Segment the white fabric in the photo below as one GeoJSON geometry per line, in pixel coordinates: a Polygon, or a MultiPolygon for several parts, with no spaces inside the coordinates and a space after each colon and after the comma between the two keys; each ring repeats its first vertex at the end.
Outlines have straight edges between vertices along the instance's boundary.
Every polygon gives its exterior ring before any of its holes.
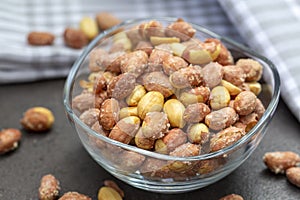
{"type": "Polygon", "coordinates": [[[275,0],[253,1],[241,0],[237,1],[233,0],[219,0],[220,4],[226,12],[238,31],[239,31],[245,42],[247,44],[253,49],[270,59],[276,66],[279,72],[281,80],[281,95],[296,118],[300,121],[300,39],[300,2],[296,0],[275,0]]]}

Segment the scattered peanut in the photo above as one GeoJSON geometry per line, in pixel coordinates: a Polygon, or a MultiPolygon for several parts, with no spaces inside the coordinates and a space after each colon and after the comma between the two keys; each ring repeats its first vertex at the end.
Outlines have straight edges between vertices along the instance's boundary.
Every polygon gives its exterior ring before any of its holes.
{"type": "Polygon", "coordinates": [[[292,168],[288,168],[286,171],[286,175],[289,181],[296,186],[300,188],[300,167],[290,167],[292,168]]]}
{"type": "Polygon", "coordinates": [[[91,198],[83,194],[76,192],[68,192],[66,193],[61,197],[57,200],[92,200],[91,198]]]}
{"type": "Polygon", "coordinates": [[[237,194],[231,194],[227,195],[219,199],[220,200],[243,200],[245,199],[241,196],[237,194]]]}
{"type": "Polygon", "coordinates": [[[80,27],[81,31],[85,34],[88,39],[91,40],[97,36],[98,34],[99,33],[97,24],[95,20],[89,17],[83,17],[80,22],[80,27]]]}
{"type": "Polygon", "coordinates": [[[0,132],[0,154],[3,154],[11,151],[17,148],[18,146],[18,144],[21,139],[22,133],[17,129],[11,128],[7,128],[9,129],[2,129],[0,132]]]}
{"type": "Polygon", "coordinates": [[[106,186],[104,186],[100,188],[98,194],[98,200],[122,200],[122,197],[121,196],[114,188],[106,186]]]}
{"type": "Polygon", "coordinates": [[[55,37],[53,34],[46,32],[30,32],[27,39],[29,44],[32,45],[40,46],[45,45],[52,45],[54,41],[55,37]]]}
{"type": "Polygon", "coordinates": [[[289,168],[297,166],[300,162],[300,156],[297,154],[293,152],[289,151],[277,151],[275,152],[268,152],[264,154],[263,159],[263,160],[265,164],[270,170],[276,174],[281,173],[283,174],[289,168]]]}
{"type": "Polygon", "coordinates": [[[50,174],[46,174],[48,175],[44,175],[41,180],[39,190],[39,199],[42,200],[53,200],[57,199],[58,195],[59,195],[60,187],[59,181],[52,175],[50,174]]]}
{"type": "Polygon", "coordinates": [[[52,126],[55,120],[53,115],[51,111],[48,109],[44,107],[34,107],[29,109],[24,113],[23,117],[20,122],[25,129],[29,131],[40,132],[46,131],[50,129],[52,126]]]}
{"type": "Polygon", "coordinates": [[[81,30],[77,29],[70,28],[66,28],[63,35],[64,37],[64,41],[66,45],[72,48],[79,49],[83,47],[88,44],[88,39],[84,33],[81,30]]]}

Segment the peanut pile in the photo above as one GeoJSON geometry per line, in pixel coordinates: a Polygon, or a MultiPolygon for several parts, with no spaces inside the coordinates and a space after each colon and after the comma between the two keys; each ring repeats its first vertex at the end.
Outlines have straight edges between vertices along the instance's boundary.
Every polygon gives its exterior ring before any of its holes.
{"type": "MultiPolygon", "coordinates": [[[[188,23],[180,19],[164,27],[159,21],[151,21],[140,24],[128,31],[119,32],[112,36],[112,43],[109,49],[97,47],[90,52],[89,63],[90,74],[87,80],[81,80],[82,93],[73,98],[72,105],[73,109],[78,111],[81,120],[97,132],[114,140],[143,149],[173,156],[184,157],[194,156],[217,151],[233,144],[244,136],[258,121],[262,116],[265,110],[264,106],[257,96],[261,91],[261,84],[258,82],[262,76],[263,68],[259,62],[249,58],[242,58],[235,61],[230,52],[219,39],[209,38],[202,41],[195,37],[196,30],[188,23]]],[[[90,142],[102,151],[103,155],[114,153],[115,158],[108,158],[127,170],[132,171],[138,170],[146,172],[151,172],[151,176],[173,176],[173,172],[181,175],[187,173],[207,173],[213,170],[222,163],[221,159],[216,160],[212,159],[198,163],[170,162],[152,159],[130,151],[122,151],[90,135],[90,142]]]]}

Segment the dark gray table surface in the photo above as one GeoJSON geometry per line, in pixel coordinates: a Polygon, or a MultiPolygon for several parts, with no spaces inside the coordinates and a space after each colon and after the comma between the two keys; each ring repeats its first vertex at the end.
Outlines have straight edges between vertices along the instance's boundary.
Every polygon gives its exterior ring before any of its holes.
{"type": "Polygon", "coordinates": [[[300,125],[281,100],[275,115],[264,138],[253,154],[235,171],[220,181],[209,186],[195,191],[173,195],[169,195],[149,192],[134,188],[116,179],[97,164],[83,148],[75,131],[71,126],[66,117],[62,101],[62,97],[64,82],[63,79],[44,81],[32,83],[0,86],[0,128],[21,128],[19,121],[23,113],[28,107],[43,106],[50,108],[54,113],[56,121],[51,131],[43,134],[32,134],[22,130],[23,136],[19,148],[14,152],[0,156],[0,200],[29,200],[38,199],[38,190],[40,179],[44,174],[52,173],[61,181],[61,194],[68,191],[77,191],[96,199],[98,189],[103,185],[103,181],[107,179],[115,180],[124,191],[126,200],[148,200],[152,199],[169,200],[173,199],[188,200],[193,199],[202,200],[215,200],[229,193],[237,193],[243,196],[245,200],[261,200],[265,199],[280,200],[293,200],[300,199],[300,189],[289,183],[284,175],[275,175],[267,170],[262,160],[264,153],[270,151],[294,151],[300,154],[300,125]]]}

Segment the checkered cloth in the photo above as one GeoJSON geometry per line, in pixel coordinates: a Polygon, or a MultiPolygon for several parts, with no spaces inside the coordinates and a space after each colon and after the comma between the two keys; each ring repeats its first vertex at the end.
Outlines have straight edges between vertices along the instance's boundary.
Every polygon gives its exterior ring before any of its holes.
{"type": "Polygon", "coordinates": [[[281,77],[281,95],[298,120],[300,121],[300,1],[296,0],[266,0],[262,1],[234,0],[219,0],[222,7],[226,12],[245,41],[250,47],[271,60],[276,65],[281,77]]]}
{"type": "Polygon", "coordinates": [[[229,37],[237,41],[248,45],[273,61],[281,74],[282,88],[282,97],[296,116],[300,121],[300,81],[296,81],[300,74],[300,69],[297,65],[300,51],[300,11],[299,0],[266,0],[262,1],[232,0],[150,0],[111,0],[107,1],[101,0],[24,0],[0,0],[0,84],[32,81],[66,76],[71,66],[82,50],[76,50],[66,47],[63,43],[62,33],[66,27],[78,27],[79,22],[83,16],[95,17],[97,13],[104,11],[110,12],[122,20],[134,18],[167,16],[180,17],[187,21],[202,25],[223,36],[229,37]],[[56,35],[56,39],[53,46],[36,47],[27,45],[27,34],[31,31],[48,31],[56,35]]]}
{"type": "Polygon", "coordinates": [[[66,27],[78,27],[80,19],[84,16],[94,17],[98,13],[104,11],[110,12],[119,18],[123,20],[134,18],[166,16],[182,17],[185,20],[206,26],[219,34],[228,36],[236,39],[241,40],[237,31],[235,30],[216,0],[208,0],[204,1],[192,0],[169,0],[165,1],[157,0],[111,0],[107,1],[93,0],[32,0],[0,0],[0,7],[0,84],[22,82],[53,78],[66,76],[75,59],[79,56],[82,50],[77,50],[69,48],[64,45],[62,36],[63,32],[66,27]],[[31,46],[27,44],[27,34],[31,31],[45,31],[53,33],[56,37],[55,41],[53,46],[45,46],[41,47],[31,46]]]}

